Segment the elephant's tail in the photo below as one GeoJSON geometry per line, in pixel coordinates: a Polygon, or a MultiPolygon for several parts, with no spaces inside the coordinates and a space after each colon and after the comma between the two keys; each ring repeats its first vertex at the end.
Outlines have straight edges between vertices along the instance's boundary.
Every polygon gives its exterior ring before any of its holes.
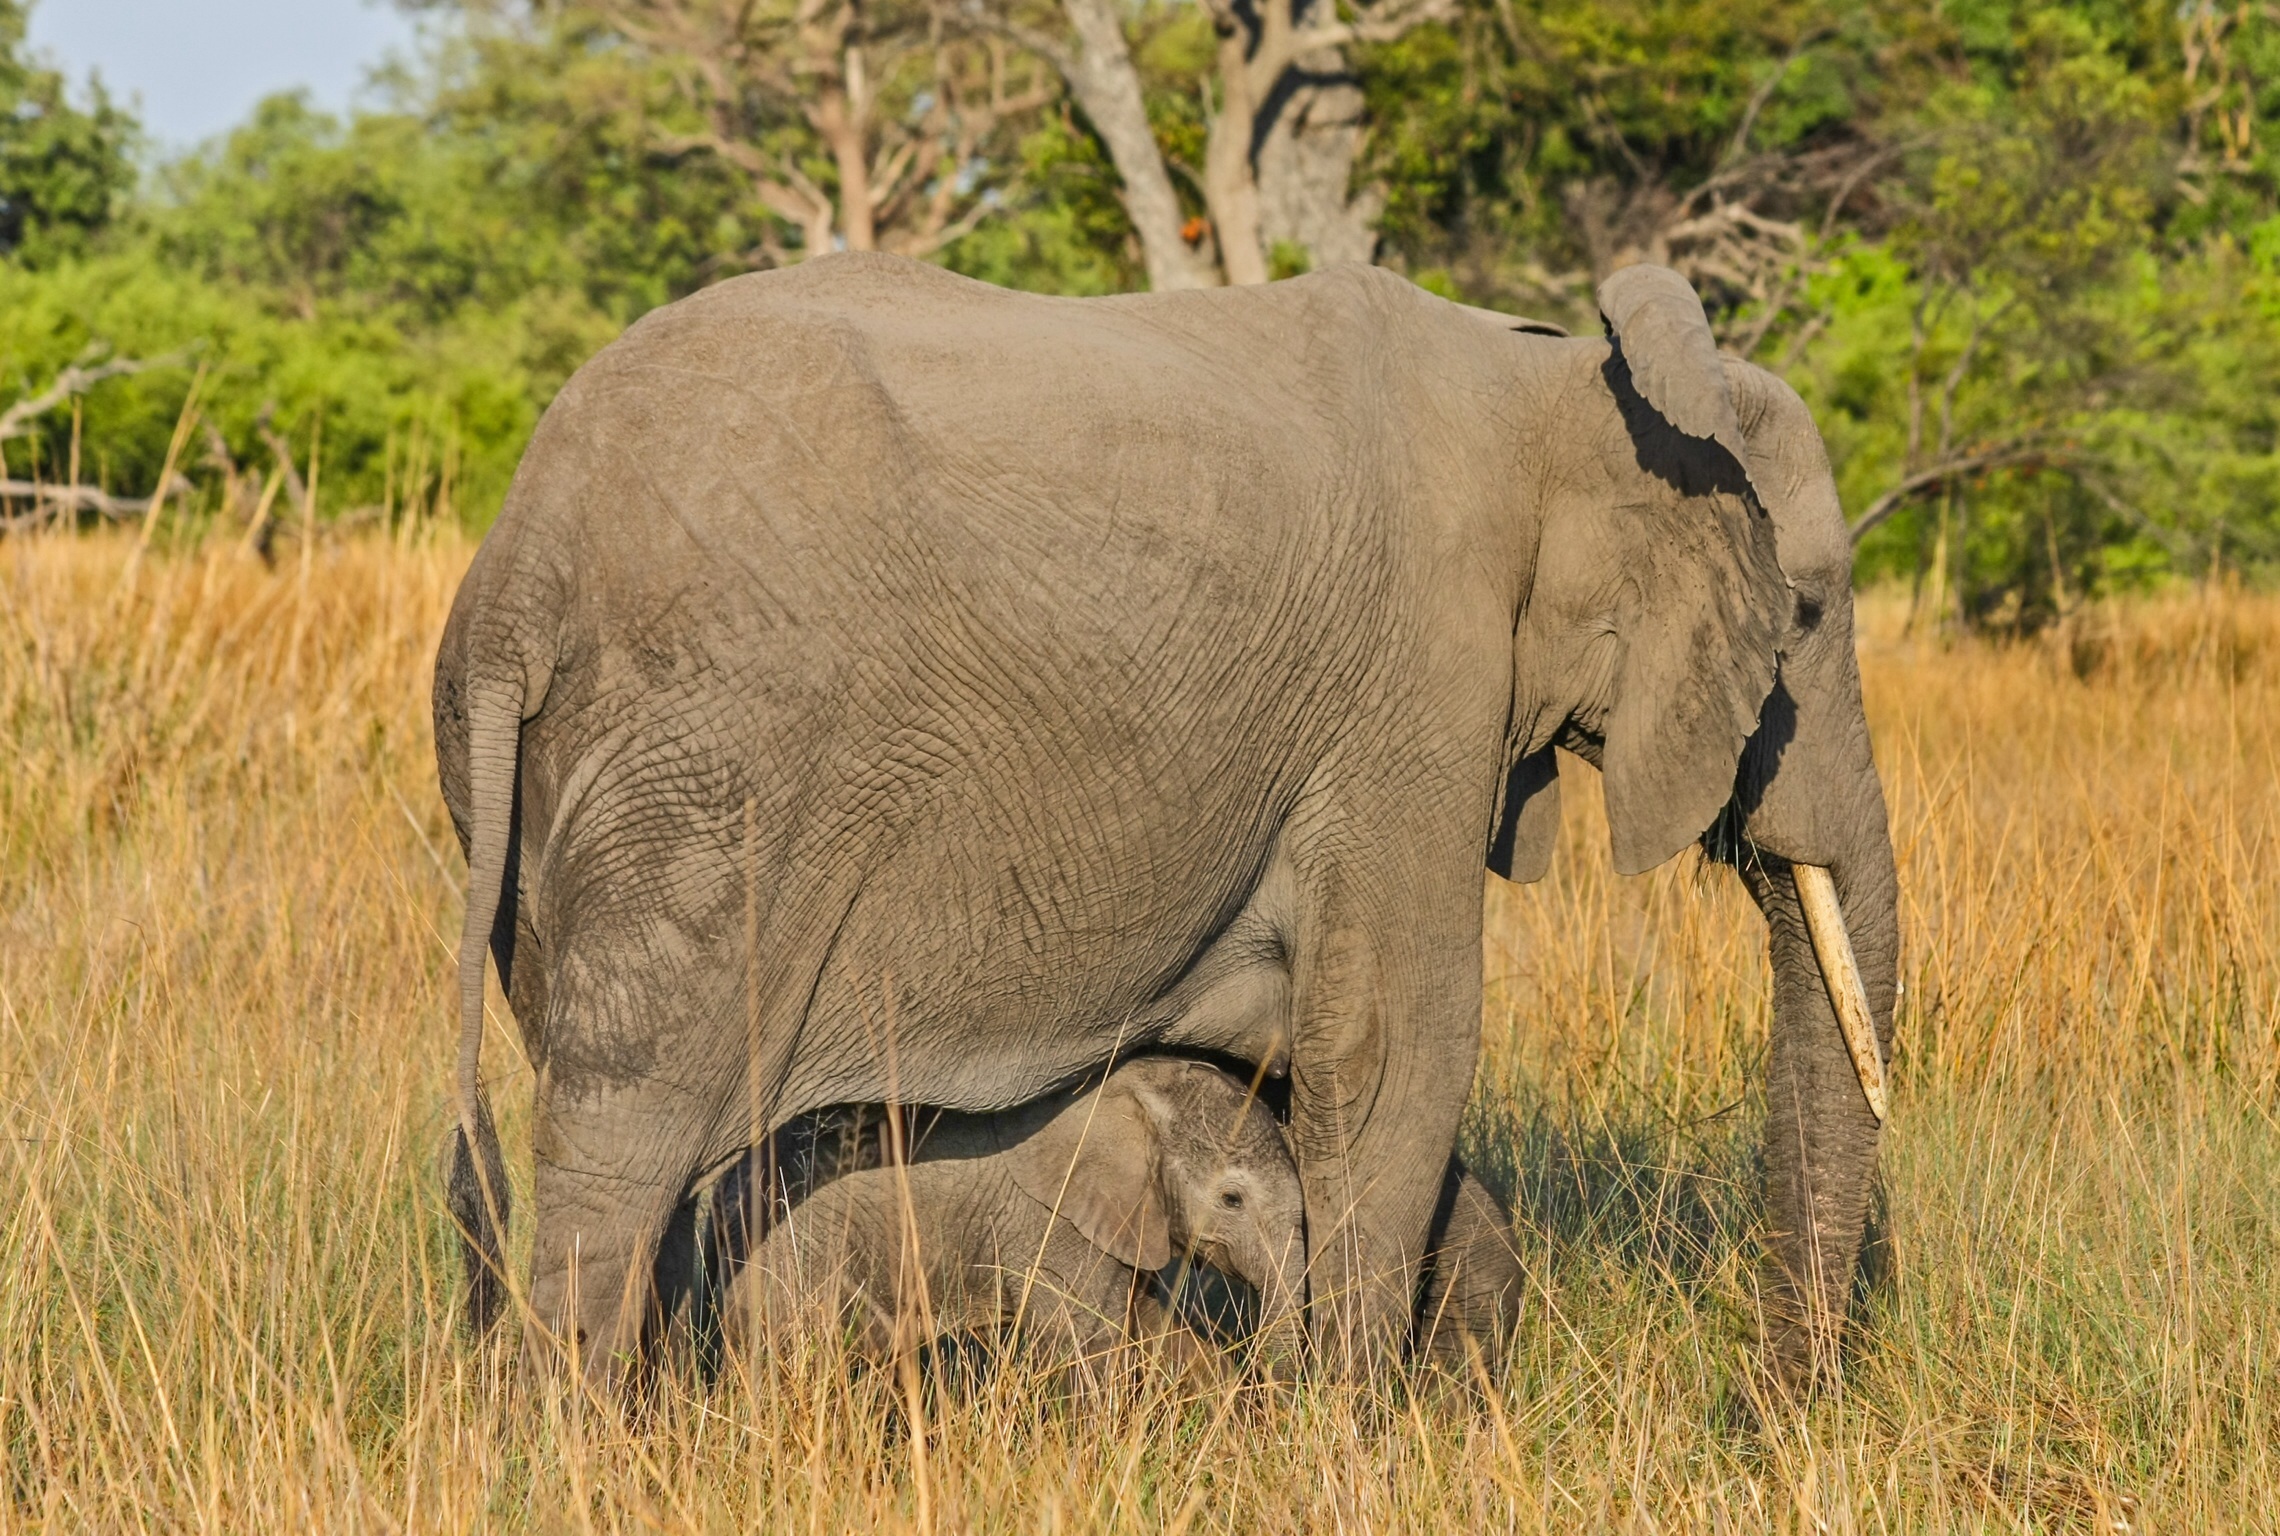
{"type": "Polygon", "coordinates": [[[460,1018],[457,1084],[459,1122],[448,1149],[447,1202],[460,1233],[468,1288],[467,1315],[470,1328],[479,1335],[493,1325],[508,1295],[504,1245],[510,1209],[510,1193],[496,1130],[481,1082],[480,1063],[485,1020],[484,997],[486,960],[506,878],[522,711],[520,682],[504,681],[470,689],[467,716],[469,839],[469,882],[458,959],[460,1018]]]}

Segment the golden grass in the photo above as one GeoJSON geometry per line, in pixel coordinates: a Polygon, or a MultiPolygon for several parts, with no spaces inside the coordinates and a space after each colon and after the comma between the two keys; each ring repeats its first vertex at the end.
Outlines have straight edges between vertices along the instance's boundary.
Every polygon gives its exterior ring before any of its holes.
{"type": "MultiPolygon", "coordinates": [[[[1013,1373],[927,1407],[917,1434],[883,1385],[824,1355],[662,1410],[642,1426],[501,1390],[503,1356],[454,1337],[450,1252],[431,1174],[451,1068],[449,972],[461,867],[435,792],[426,718],[431,652],[468,545],[345,543],[273,574],[220,550],[132,555],[127,539],[37,537],[0,543],[0,1137],[12,1198],[0,1206],[0,1529],[333,1529],[1551,1530],[2246,1529],[2280,1521],[2280,760],[2280,601],[2186,595],[2080,616],[2060,640],[2002,648],[1904,640],[1897,604],[1868,605],[1867,686],[1901,851],[1907,982],[1887,1157],[1891,1213],[1845,1386],[1798,1419],[1752,1428],[1741,1383],[1751,1327],[1753,1072],[1766,1021],[1758,926],[1731,878],[1684,862],[1638,881],[1612,878],[1592,786],[1574,786],[1556,876],[1491,896],[1486,1064],[1466,1143],[1517,1196],[1531,1269],[1530,1321],[1501,1394],[1474,1406],[1306,1389],[1293,1400],[1146,1397],[1102,1418],[1070,1415],[1013,1373]]],[[[527,1161],[527,1078],[502,1083],[510,1159],[527,1161]]],[[[519,1060],[501,1014],[493,1073],[519,1060]]]]}

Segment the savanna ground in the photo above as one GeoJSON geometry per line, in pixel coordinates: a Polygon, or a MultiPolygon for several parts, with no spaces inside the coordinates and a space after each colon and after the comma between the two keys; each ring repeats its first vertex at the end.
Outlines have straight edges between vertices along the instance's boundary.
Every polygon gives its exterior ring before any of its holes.
{"type": "MultiPolygon", "coordinates": [[[[1291,1399],[1153,1394],[1103,1418],[1072,1415],[1014,1372],[916,1407],[827,1353],[664,1407],[643,1425],[502,1392],[504,1352],[463,1345],[432,1159],[446,1121],[461,864],[435,790],[426,712],[431,653],[469,543],[426,532],[291,550],[273,573],[219,545],[145,551],[120,537],[25,536],[0,543],[0,1255],[0,1529],[749,1530],[2241,1530],[2280,1520],[2280,600],[2193,592],[2077,614],[2056,637],[2005,646],[1906,635],[1904,597],[1870,600],[1862,650],[1902,868],[1906,985],[1886,1157],[1890,1215],[1843,1384],[1796,1418],[1751,1411],[1754,1076],[1767,1014],[1758,922],[1732,877],[1685,859],[1640,880],[1612,877],[1589,773],[1571,777],[1564,848],[1548,881],[1490,893],[1486,1051],[1467,1148],[1515,1198],[1530,1275],[1528,1323],[1500,1392],[1475,1403],[1305,1387],[1291,1399]]],[[[512,1160],[527,1170],[527,1081],[502,1010],[489,1051],[512,1160]]]]}

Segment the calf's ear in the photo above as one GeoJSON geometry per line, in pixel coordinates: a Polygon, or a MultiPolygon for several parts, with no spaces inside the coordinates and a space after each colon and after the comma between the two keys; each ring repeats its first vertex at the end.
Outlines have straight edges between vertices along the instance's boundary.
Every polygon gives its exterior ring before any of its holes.
{"type": "Polygon", "coordinates": [[[1134,1269],[1153,1272],[1170,1262],[1169,1215],[1162,1191],[1159,1148],[1153,1121],[1131,1090],[1113,1083],[1080,1097],[1014,1150],[1013,1177],[1022,1191],[1073,1225],[1096,1248],[1134,1269]]]}

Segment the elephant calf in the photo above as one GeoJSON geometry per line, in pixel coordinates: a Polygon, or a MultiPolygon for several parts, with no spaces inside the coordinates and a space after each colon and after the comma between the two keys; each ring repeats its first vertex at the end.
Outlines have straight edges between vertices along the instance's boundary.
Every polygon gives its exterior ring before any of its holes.
{"type": "Polygon", "coordinates": [[[1235,1077],[1205,1063],[1155,1056],[1118,1066],[1097,1089],[1062,1093],[998,1114],[939,1113],[915,1120],[907,1150],[853,1158],[854,1169],[820,1183],[811,1155],[787,1182],[791,1199],[727,1281],[722,1331],[731,1352],[792,1327],[847,1328],[860,1353],[875,1360],[893,1359],[946,1334],[1013,1334],[1094,1383],[1134,1339],[1167,1326],[1146,1282],[1177,1253],[1187,1253],[1257,1288],[1262,1339],[1295,1345],[1305,1254],[1303,1194],[1295,1164],[1272,1116],[1235,1077]]]}

